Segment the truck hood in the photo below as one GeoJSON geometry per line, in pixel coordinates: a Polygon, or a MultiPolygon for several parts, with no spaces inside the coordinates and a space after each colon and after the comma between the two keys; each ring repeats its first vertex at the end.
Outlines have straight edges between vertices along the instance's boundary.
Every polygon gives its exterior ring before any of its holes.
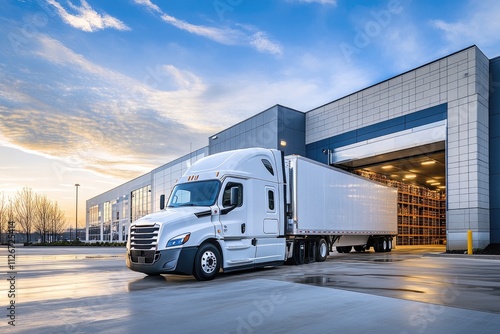
{"type": "Polygon", "coordinates": [[[136,225],[156,223],[169,224],[183,224],[198,218],[211,215],[211,209],[208,207],[179,207],[175,208],[166,208],[166,209],[143,217],[135,221],[132,225],[136,225]]]}

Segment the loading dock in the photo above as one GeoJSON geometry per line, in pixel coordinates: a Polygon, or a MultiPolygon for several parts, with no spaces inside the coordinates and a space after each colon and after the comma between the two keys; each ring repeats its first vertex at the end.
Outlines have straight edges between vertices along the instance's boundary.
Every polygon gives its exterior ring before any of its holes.
{"type": "Polygon", "coordinates": [[[445,141],[419,146],[413,148],[401,150],[336,164],[335,165],[367,178],[380,182],[398,189],[398,228],[397,245],[419,245],[446,244],[446,182],[445,141]]]}

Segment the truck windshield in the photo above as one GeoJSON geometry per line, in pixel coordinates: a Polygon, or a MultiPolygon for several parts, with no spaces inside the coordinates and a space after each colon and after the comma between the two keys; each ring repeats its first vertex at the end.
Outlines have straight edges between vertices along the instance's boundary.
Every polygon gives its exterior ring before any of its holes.
{"type": "Polygon", "coordinates": [[[215,203],[221,185],[218,180],[207,180],[209,181],[190,182],[176,185],[173,190],[169,198],[168,207],[193,206],[210,206],[215,203]]]}

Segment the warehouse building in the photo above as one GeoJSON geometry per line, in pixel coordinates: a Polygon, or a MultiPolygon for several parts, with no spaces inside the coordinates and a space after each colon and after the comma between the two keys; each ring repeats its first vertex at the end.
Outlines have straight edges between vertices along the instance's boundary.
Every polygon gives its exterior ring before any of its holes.
{"type": "Polygon", "coordinates": [[[472,230],[474,248],[484,248],[490,243],[500,243],[500,158],[497,154],[500,142],[500,57],[489,59],[475,45],[467,48],[306,112],[299,111],[280,105],[276,105],[208,138],[208,146],[159,167],[148,173],[97,196],[87,201],[87,241],[125,241],[129,223],[144,215],[158,210],[160,195],[169,193],[175,182],[190,165],[204,156],[233,149],[249,147],[278,148],[287,154],[297,154],[365,176],[398,188],[398,244],[446,244],[450,250],[467,248],[467,231],[472,230]]]}

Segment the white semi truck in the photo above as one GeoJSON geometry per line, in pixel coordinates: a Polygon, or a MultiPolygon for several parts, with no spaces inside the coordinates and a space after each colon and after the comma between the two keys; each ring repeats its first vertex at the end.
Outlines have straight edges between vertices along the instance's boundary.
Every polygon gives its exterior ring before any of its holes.
{"type": "Polygon", "coordinates": [[[175,184],[165,208],[165,195],[160,198],[161,211],[142,217],[131,224],[127,244],[126,265],[132,270],[151,275],[174,273],[192,275],[199,280],[212,280],[221,269],[225,272],[288,263],[300,264],[324,261],[335,246],[338,252],[362,251],[373,247],[376,252],[391,251],[393,238],[397,233],[397,190],[335,168],[295,155],[284,157],[281,151],[272,149],[251,148],[224,152],[208,156],[194,163],[175,184]]]}

